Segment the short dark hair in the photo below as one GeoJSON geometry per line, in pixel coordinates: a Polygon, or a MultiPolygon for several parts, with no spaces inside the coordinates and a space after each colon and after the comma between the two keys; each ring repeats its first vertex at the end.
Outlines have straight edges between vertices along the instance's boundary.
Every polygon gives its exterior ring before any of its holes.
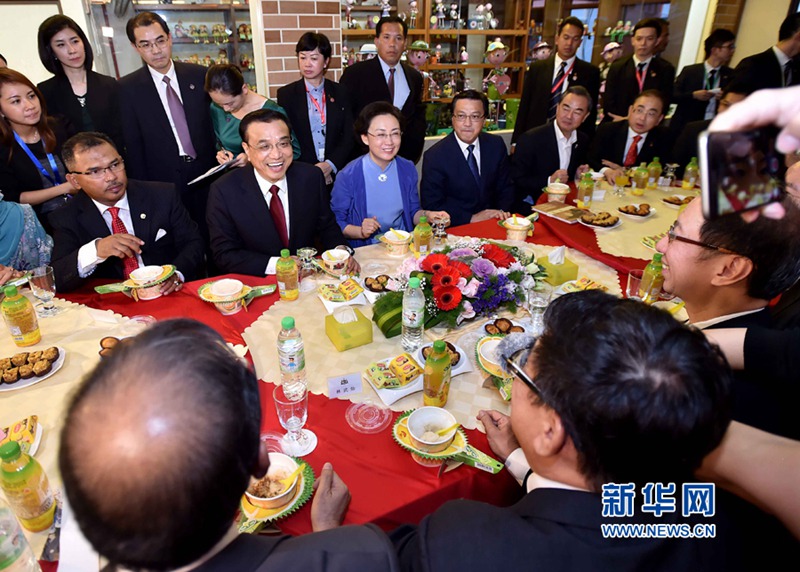
{"type": "Polygon", "coordinates": [[[644,28],[654,28],[657,33],[657,37],[661,37],[662,29],[661,19],[657,18],[644,18],[636,23],[631,34],[635,34],[637,30],[644,28]]]}
{"type": "Polygon", "coordinates": [[[364,107],[356,119],[353,126],[356,136],[366,135],[374,118],[383,115],[390,115],[396,118],[400,126],[400,130],[404,132],[405,126],[405,119],[402,114],[395,106],[388,102],[384,101],[379,101],[368,104],[364,107]]]}
{"type": "Polygon", "coordinates": [[[104,144],[108,144],[113,148],[118,151],[112,139],[104,133],[96,132],[81,132],[69,138],[62,146],[61,154],[63,162],[70,170],[74,167],[75,161],[75,154],[104,144]]]}
{"type": "Polygon", "coordinates": [[[564,295],[552,302],[545,313],[545,330],[535,347],[536,381],[542,391],[542,402],[558,414],[578,453],[579,468],[595,491],[605,483],[616,482],[684,481],[721,439],[730,420],[731,371],[718,348],[710,343],[700,331],[685,327],[665,311],[628,299],[623,299],[596,290],[564,295]]]}
{"type": "Polygon", "coordinates": [[[375,37],[379,37],[381,33],[382,26],[385,24],[400,24],[402,28],[404,38],[408,36],[408,27],[406,21],[401,18],[397,16],[388,16],[380,18],[376,26],[376,32],[375,37]]]}
{"type": "Polygon", "coordinates": [[[68,407],[59,454],[59,464],[66,493],[82,532],[98,552],[115,564],[133,568],[172,569],[193,562],[215,545],[228,530],[253,471],[257,468],[261,414],[257,380],[252,371],[230,351],[216,331],[196,321],[183,319],[159,322],[131,340],[117,346],[111,356],[103,359],[84,381],[68,407]],[[100,429],[121,438],[129,425],[134,427],[141,422],[142,450],[116,456],[114,446],[98,449],[93,436],[100,429]],[[146,422],[156,416],[167,421],[156,442],[146,442],[146,422]],[[145,457],[153,464],[145,469],[140,465],[145,457]]]}
{"type": "MultiPolygon", "coordinates": [[[[762,300],[770,300],[785,291],[800,278],[800,241],[797,237],[797,230],[800,226],[800,209],[791,198],[787,197],[781,201],[787,214],[781,219],[776,220],[760,217],[751,223],[745,222],[737,214],[704,220],[700,230],[700,241],[728,249],[751,260],[754,268],[748,279],[747,288],[748,296],[762,300]]],[[[706,256],[715,256],[719,251],[704,250],[706,256]]],[[[716,159],[729,160],[725,157],[716,159]]]]}
{"type": "Polygon", "coordinates": [[[588,103],[587,111],[591,111],[593,107],[593,99],[591,95],[588,90],[584,87],[579,85],[572,85],[565,91],[561,99],[561,102],[568,95],[570,94],[585,98],[587,99],[588,103]]]}
{"type": "Polygon", "coordinates": [[[332,49],[330,41],[327,36],[321,33],[311,32],[307,32],[301,36],[296,45],[295,51],[298,56],[300,52],[318,50],[320,53],[326,60],[330,58],[332,53],[332,49]]]}
{"type": "Polygon", "coordinates": [[[204,89],[207,93],[218,91],[230,96],[236,96],[241,95],[245,84],[243,76],[238,66],[230,64],[216,64],[209,67],[205,76],[204,89]]]}
{"type": "Polygon", "coordinates": [[[800,29],[800,12],[796,12],[796,13],[788,15],[781,24],[779,31],[779,41],[787,40],[796,34],[800,29]]]}
{"type": "Polygon", "coordinates": [[[51,48],[50,43],[53,37],[63,30],[68,28],[74,31],[82,41],[85,54],[84,70],[92,70],[93,58],[93,51],[90,42],[82,29],[75,21],[68,17],[63,15],[55,15],[48,18],[39,26],[38,33],[38,51],[41,63],[48,71],[58,76],[64,76],[63,66],[57,59],[51,48]]]}
{"type": "Polygon", "coordinates": [[[134,30],[139,27],[146,27],[155,24],[159,24],[168,37],[170,34],[170,30],[165,20],[155,12],[146,11],[140,13],[128,20],[126,27],[126,34],[129,40],[133,44],[135,44],[136,38],[135,40],[134,30]]]}
{"type": "Polygon", "coordinates": [[[706,59],[710,57],[713,48],[718,48],[724,45],[725,43],[735,41],[736,35],[728,29],[717,28],[711,32],[704,42],[704,50],[706,59]]]}
{"type": "Polygon", "coordinates": [[[276,110],[267,108],[262,108],[248,113],[241,121],[239,127],[239,134],[243,142],[247,143],[248,141],[246,137],[249,126],[254,123],[271,123],[275,121],[281,121],[285,123],[291,138],[292,130],[291,123],[286,115],[276,110]]]}
{"type": "Polygon", "coordinates": [[[634,98],[633,105],[639,99],[645,97],[649,97],[653,98],[658,99],[661,104],[662,110],[662,114],[666,114],[666,100],[663,94],[660,90],[654,89],[649,89],[643,91],[638,95],[634,98]]]}
{"type": "Polygon", "coordinates": [[[559,24],[557,28],[557,35],[560,35],[565,26],[570,25],[574,26],[584,31],[584,24],[581,20],[574,16],[570,16],[563,19],[559,24]]]}
{"type": "Polygon", "coordinates": [[[451,104],[452,113],[455,113],[456,103],[461,100],[474,100],[479,101],[483,104],[484,116],[488,116],[489,112],[489,102],[487,96],[483,93],[473,89],[469,89],[460,92],[453,97],[451,104]]]}

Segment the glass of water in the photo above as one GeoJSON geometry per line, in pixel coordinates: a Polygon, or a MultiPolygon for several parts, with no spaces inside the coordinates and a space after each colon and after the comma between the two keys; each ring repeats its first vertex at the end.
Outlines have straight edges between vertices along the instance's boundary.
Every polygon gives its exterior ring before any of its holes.
{"type": "Polygon", "coordinates": [[[552,288],[548,283],[539,282],[528,291],[527,300],[527,304],[528,310],[531,316],[531,333],[536,336],[540,336],[543,332],[544,328],[544,314],[549,304],[552,294],[552,288]]]}
{"type": "Polygon", "coordinates": [[[287,434],[283,436],[281,443],[284,452],[289,455],[301,457],[310,453],[316,448],[318,441],[317,437],[312,431],[303,428],[306,422],[308,413],[308,390],[304,390],[302,396],[298,399],[289,399],[284,392],[284,388],[281,384],[274,389],[273,396],[279,421],[283,428],[287,430],[287,434]]]}
{"type": "Polygon", "coordinates": [[[29,282],[34,295],[40,303],[36,305],[38,315],[42,317],[52,317],[58,313],[58,309],[53,301],[56,291],[53,268],[49,266],[42,266],[31,271],[29,282]]]}

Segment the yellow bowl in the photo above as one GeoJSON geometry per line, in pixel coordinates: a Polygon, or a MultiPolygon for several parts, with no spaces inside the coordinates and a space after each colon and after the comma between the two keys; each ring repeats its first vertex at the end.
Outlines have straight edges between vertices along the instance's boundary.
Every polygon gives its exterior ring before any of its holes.
{"type": "MultiPolygon", "coordinates": [[[[285,491],[275,496],[271,497],[260,497],[250,493],[250,487],[245,493],[246,497],[253,505],[261,508],[272,509],[282,507],[289,503],[292,499],[300,478],[299,474],[285,491]]],[[[276,479],[283,478],[291,474],[298,466],[296,462],[290,457],[282,453],[270,452],[269,455],[270,465],[267,474],[264,478],[269,478],[276,479]]],[[[251,486],[260,479],[251,478],[251,486]]]]}
{"type": "Polygon", "coordinates": [[[434,432],[451,426],[456,423],[455,417],[445,409],[431,406],[425,406],[417,409],[409,416],[407,424],[412,443],[419,451],[434,453],[446,450],[455,439],[456,429],[444,436],[440,436],[424,438],[426,432],[434,432]]]}
{"type": "Polygon", "coordinates": [[[387,251],[390,256],[404,256],[409,252],[410,244],[413,238],[412,234],[401,230],[390,231],[381,236],[381,240],[386,247],[387,251]]]}

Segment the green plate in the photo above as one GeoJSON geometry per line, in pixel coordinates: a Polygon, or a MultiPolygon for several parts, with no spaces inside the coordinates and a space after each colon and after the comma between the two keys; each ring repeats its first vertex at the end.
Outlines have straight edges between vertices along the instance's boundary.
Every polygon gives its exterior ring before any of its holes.
{"type": "Polygon", "coordinates": [[[270,509],[257,507],[251,504],[243,493],[240,503],[241,514],[238,524],[239,532],[256,533],[270,523],[294,513],[307,502],[312,495],[315,476],[312,468],[308,463],[297,458],[292,457],[298,464],[303,463],[304,468],[300,475],[301,482],[297,489],[293,498],[286,506],[270,509]]]}

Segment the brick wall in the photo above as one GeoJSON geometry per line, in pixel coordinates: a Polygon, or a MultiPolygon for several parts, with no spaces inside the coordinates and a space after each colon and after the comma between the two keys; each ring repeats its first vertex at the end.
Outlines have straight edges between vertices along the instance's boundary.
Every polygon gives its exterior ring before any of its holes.
{"type": "Polygon", "coordinates": [[[737,33],[746,0],[718,0],[717,7],[714,19],[714,23],[712,29],[722,28],[737,33]]]}
{"type": "Polygon", "coordinates": [[[330,79],[338,80],[341,73],[341,15],[340,0],[261,0],[263,20],[266,64],[265,68],[269,87],[269,97],[275,98],[278,88],[300,78],[295,51],[296,42],[306,31],[313,31],[325,34],[330,39],[332,46],[332,56],[327,75],[330,79]]]}

